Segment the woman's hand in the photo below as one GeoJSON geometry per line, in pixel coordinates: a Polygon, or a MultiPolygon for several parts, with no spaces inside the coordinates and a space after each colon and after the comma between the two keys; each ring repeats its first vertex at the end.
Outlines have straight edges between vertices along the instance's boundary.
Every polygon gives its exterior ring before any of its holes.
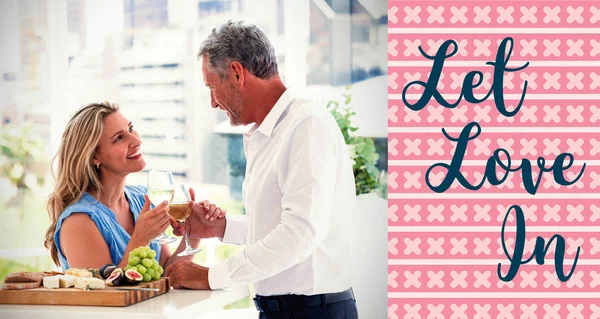
{"type": "Polygon", "coordinates": [[[143,207],[139,214],[132,237],[134,236],[145,242],[149,242],[157,237],[167,229],[172,218],[168,215],[169,207],[168,202],[165,201],[154,208],[150,210],[150,201],[147,195],[144,194],[145,202],[143,207]]]}

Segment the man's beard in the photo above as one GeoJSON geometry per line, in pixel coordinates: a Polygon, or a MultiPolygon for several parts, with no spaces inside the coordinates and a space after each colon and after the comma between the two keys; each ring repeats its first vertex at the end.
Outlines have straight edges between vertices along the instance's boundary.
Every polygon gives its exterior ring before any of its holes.
{"type": "Polygon", "coordinates": [[[230,106],[227,111],[229,112],[230,125],[234,126],[238,126],[243,125],[243,124],[241,120],[242,102],[241,96],[236,92],[232,94],[231,104],[230,102],[228,106],[230,106]]]}

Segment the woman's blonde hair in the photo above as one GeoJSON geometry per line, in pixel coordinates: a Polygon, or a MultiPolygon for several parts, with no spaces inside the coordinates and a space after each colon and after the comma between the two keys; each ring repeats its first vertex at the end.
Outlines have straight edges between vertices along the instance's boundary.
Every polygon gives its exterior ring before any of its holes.
{"type": "Polygon", "coordinates": [[[58,159],[57,173],[52,172],[54,179],[54,190],[50,195],[47,203],[50,225],[46,232],[44,246],[49,249],[54,263],[60,265],[57,248],[54,237],[58,220],[65,208],[79,200],[85,192],[102,191],[102,185],[98,167],[92,164],[93,157],[96,151],[103,129],[104,118],[118,111],[118,105],[108,102],[89,104],[79,109],[69,121],[63,133],[59,149],[52,163],[58,159]]]}

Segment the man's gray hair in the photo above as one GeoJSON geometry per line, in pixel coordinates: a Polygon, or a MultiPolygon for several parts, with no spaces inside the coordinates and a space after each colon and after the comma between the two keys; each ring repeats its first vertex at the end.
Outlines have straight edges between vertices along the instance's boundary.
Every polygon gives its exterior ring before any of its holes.
{"type": "Polygon", "coordinates": [[[269,79],[278,74],[278,68],[274,49],[268,38],[259,28],[254,25],[249,25],[245,24],[241,21],[235,22],[229,21],[229,22],[213,29],[208,38],[201,44],[198,55],[199,59],[206,55],[209,63],[208,68],[213,72],[218,74],[222,81],[226,78],[228,69],[231,62],[237,61],[243,65],[253,75],[261,79],[269,79]]]}

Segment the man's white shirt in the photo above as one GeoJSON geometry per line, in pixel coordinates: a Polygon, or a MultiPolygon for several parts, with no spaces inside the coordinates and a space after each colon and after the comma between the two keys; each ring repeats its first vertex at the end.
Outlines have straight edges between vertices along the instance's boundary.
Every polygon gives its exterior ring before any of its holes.
{"type": "Polygon", "coordinates": [[[258,295],[300,294],[309,295],[342,291],[350,288],[350,261],[351,241],[350,224],[355,204],[355,186],[352,164],[347,146],[335,120],[325,107],[317,105],[310,100],[299,97],[288,88],[260,125],[254,125],[244,137],[244,150],[247,162],[243,193],[246,216],[228,215],[223,242],[248,245],[242,252],[209,269],[209,283],[212,289],[216,289],[253,284],[258,295]]]}

